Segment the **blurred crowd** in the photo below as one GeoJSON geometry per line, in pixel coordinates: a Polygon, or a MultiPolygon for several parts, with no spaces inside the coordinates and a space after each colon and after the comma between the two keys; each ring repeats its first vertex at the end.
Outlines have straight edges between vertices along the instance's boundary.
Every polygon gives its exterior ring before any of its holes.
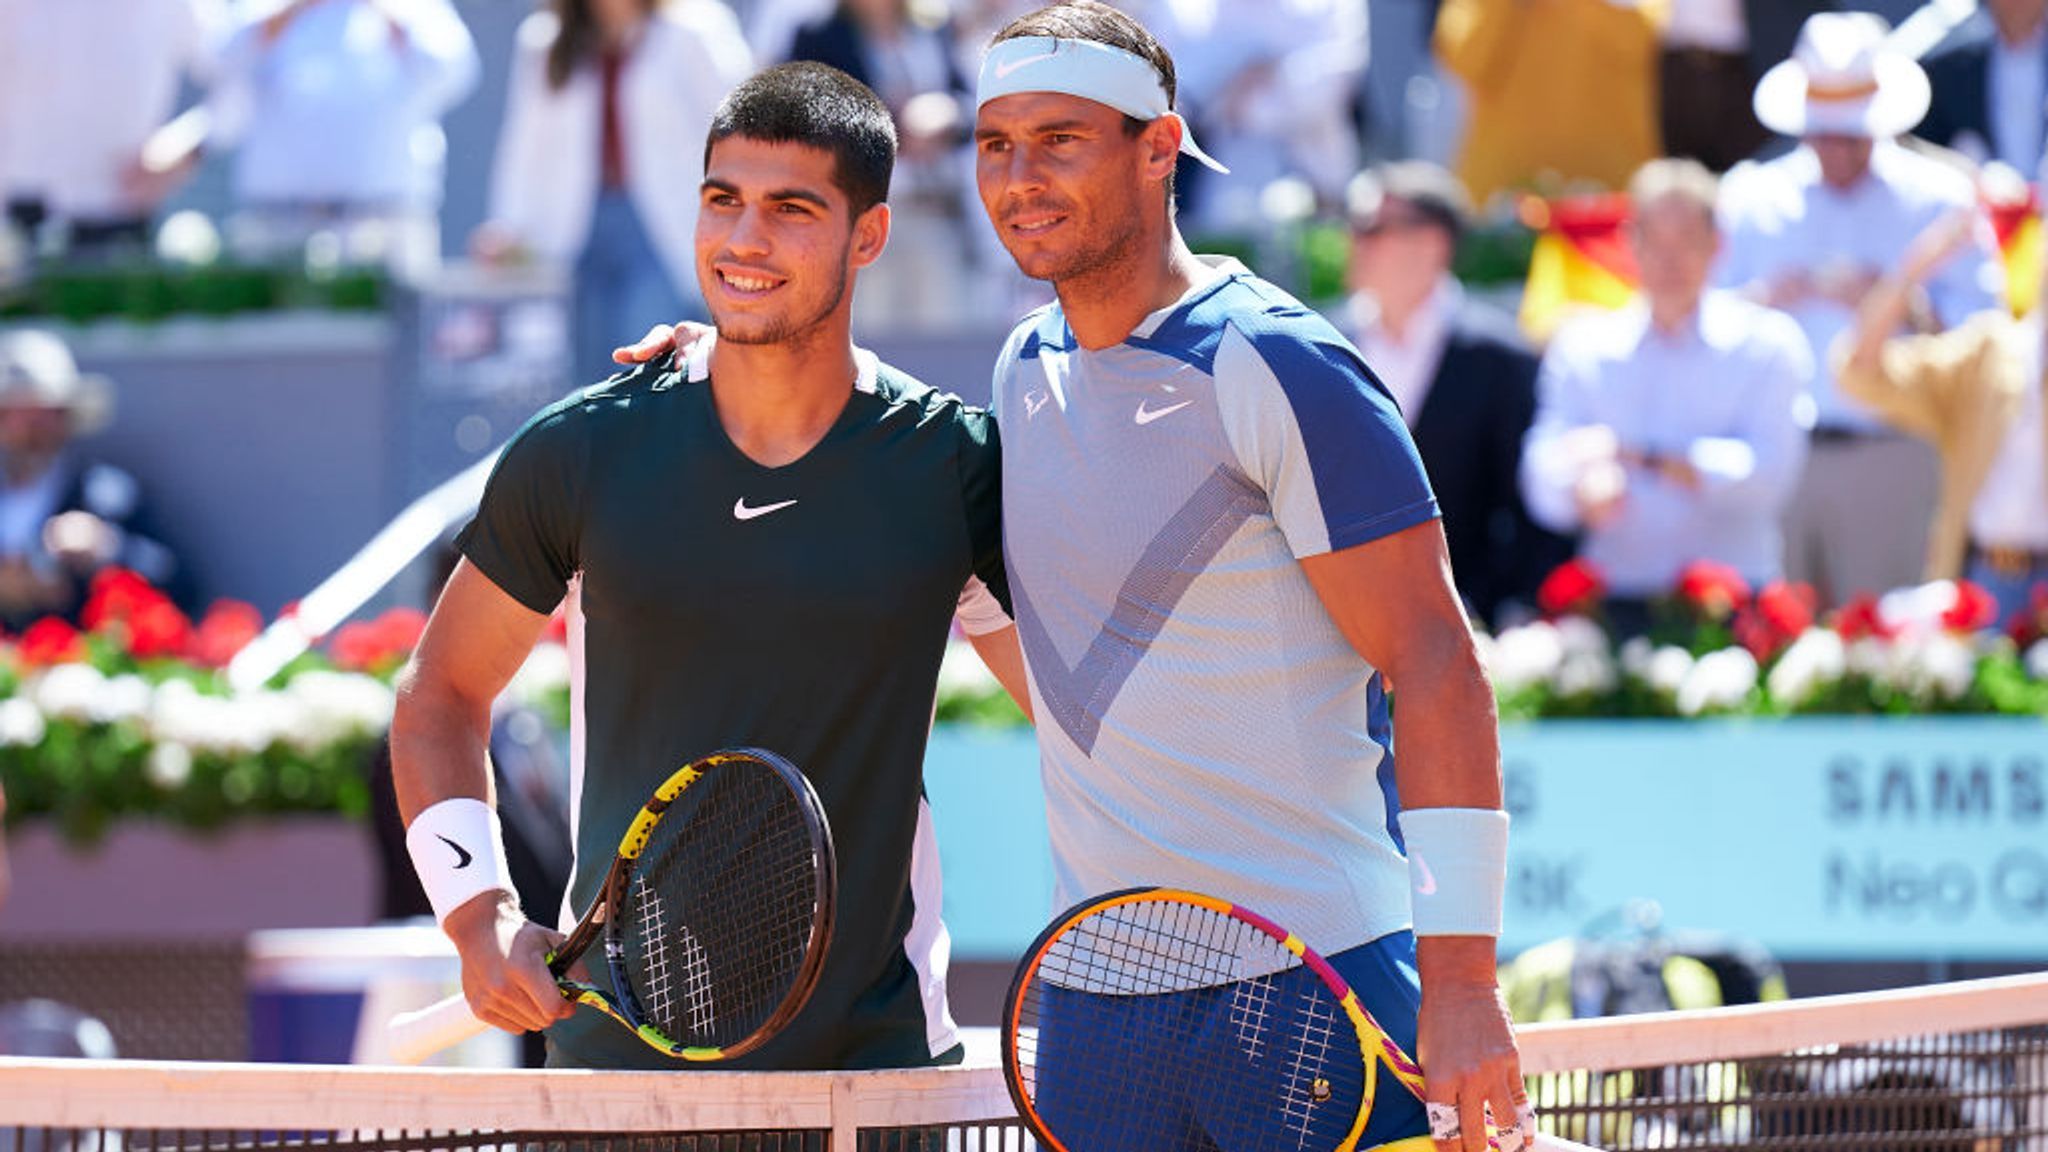
{"type": "MultiPolygon", "coordinates": [[[[1402,405],[1438,491],[1459,583],[1477,617],[1498,625],[1531,612],[1542,576],[1575,552],[1601,569],[1621,631],[1695,559],[1728,564],[1756,586],[1784,578],[1810,584],[1820,606],[1929,579],[1969,576],[2014,614],[2048,582],[2048,425],[2043,413],[2040,321],[2028,308],[2040,262],[2018,261],[1985,206],[1990,187],[2030,193],[2048,135],[2048,0],[1835,3],[1828,0],[1128,0],[1177,59],[1181,108],[1230,175],[1185,169],[1179,183],[1185,230],[1269,253],[1271,237],[1307,218],[1339,222],[1351,245],[1344,296],[1329,311],[1402,405]],[[1621,202],[1619,303],[1532,332],[1509,316],[1514,289],[1461,285],[1452,272],[1474,228],[1539,203],[1601,190],[1621,202]]],[[[981,221],[972,188],[971,81],[987,36],[1031,0],[544,0],[523,20],[506,61],[485,61],[453,0],[0,0],[0,173],[13,249],[46,261],[115,259],[160,245],[158,210],[207,155],[223,155],[233,199],[217,235],[235,258],[371,262],[414,276],[458,252],[489,267],[552,266],[569,276],[574,363],[598,372],[612,347],[663,321],[702,315],[691,254],[701,137],[720,96],[761,64],[796,57],[831,62],[874,86],[897,116],[902,141],[889,254],[864,277],[857,323],[866,330],[986,327],[1007,322],[1031,296],[981,221]],[[484,221],[466,236],[438,235],[447,153],[440,122],[491,76],[505,77],[484,221]]],[[[69,481],[15,464],[29,421],[6,415],[0,545],[13,557],[71,539],[35,517],[69,481]]],[[[83,428],[77,376],[46,350],[23,407],[49,412],[44,438],[83,428]]],[[[0,602],[26,581],[0,562],[0,602]]]]}

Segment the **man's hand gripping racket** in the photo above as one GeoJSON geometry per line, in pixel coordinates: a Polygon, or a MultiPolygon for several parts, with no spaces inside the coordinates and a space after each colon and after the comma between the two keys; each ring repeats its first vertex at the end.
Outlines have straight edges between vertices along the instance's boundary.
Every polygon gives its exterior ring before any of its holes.
{"type": "MultiPolygon", "coordinates": [[[[591,908],[545,960],[562,998],[598,1010],[660,1052],[685,1061],[718,1061],[757,1049],[790,1021],[811,997],[829,945],[836,898],[836,861],[825,813],[807,779],[787,760],[758,748],[719,751],[680,768],[662,783],[631,822],[591,908]],[[610,989],[573,977],[579,961],[600,941],[610,989]]],[[[431,1007],[392,1019],[389,1038],[395,1060],[417,1063],[490,1028],[459,994],[431,1007]]]]}
{"type": "MultiPolygon", "coordinates": [[[[1005,1004],[1003,1053],[1007,1084],[1020,1114],[1046,1148],[1064,1152],[1176,1152],[1220,1148],[1235,1152],[1348,1152],[1357,1147],[1373,1111],[1381,1071],[1426,1102],[1422,1070],[1360,1005],[1357,995],[1326,961],[1293,935],[1253,912],[1205,895],[1169,889],[1136,889],[1098,897],[1064,913],[1036,940],[1020,967],[1005,1004]]],[[[1512,1118],[1486,1112],[1486,1146],[1498,1152],[1584,1148],[1535,1131],[1535,1116],[1518,1093],[1512,1118]]],[[[1437,1149],[1466,1147],[1456,1107],[1427,1107],[1437,1149]]]]}

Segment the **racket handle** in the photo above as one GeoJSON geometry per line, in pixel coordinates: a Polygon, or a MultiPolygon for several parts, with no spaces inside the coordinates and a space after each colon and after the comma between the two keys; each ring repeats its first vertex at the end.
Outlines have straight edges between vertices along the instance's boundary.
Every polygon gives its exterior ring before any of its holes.
{"type": "Polygon", "coordinates": [[[456,994],[426,1008],[400,1014],[392,1018],[386,1029],[391,1058],[402,1064],[416,1064],[489,1030],[493,1027],[472,1014],[464,995],[456,994]]]}

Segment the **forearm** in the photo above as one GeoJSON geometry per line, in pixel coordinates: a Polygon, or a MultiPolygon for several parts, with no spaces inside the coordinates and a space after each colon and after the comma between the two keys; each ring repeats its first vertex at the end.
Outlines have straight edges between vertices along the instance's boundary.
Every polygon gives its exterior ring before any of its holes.
{"type": "Polygon", "coordinates": [[[1455,636],[1447,635],[1426,653],[1394,673],[1397,754],[1395,775],[1402,808],[1501,808],[1503,796],[1496,710],[1493,693],[1468,634],[1460,630],[1455,636]]]}
{"type": "Polygon", "coordinates": [[[423,810],[446,799],[466,798],[492,802],[493,794],[487,754],[491,702],[467,698],[413,667],[401,679],[389,737],[395,790],[402,820],[408,825],[423,810]]]}

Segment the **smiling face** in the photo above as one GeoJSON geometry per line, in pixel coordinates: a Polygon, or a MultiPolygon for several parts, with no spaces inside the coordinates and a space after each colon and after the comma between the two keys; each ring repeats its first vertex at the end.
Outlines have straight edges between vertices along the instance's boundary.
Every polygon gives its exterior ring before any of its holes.
{"type": "Polygon", "coordinates": [[[1164,174],[1171,174],[1175,149],[1157,139],[1171,119],[1154,122],[1135,135],[1127,130],[1125,114],[1092,100],[1055,93],[1020,93],[995,99],[980,107],[976,120],[977,184],[984,207],[1002,242],[1025,275],[1059,284],[1099,275],[1133,259],[1146,230],[1148,211],[1164,216],[1164,174]]]}
{"type": "Polygon", "coordinates": [[[736,135],[716,142],[709,151],[695,237],[698,278],[721,339],[739,344],[777,344],[795,342],[835,317],[844,321],[855,271],[873,261],[881,252],[888,231],[888,208],[880,204],[853,218],[848,198],[835,181],[835,161],[831,152],[797,143],[772,143],[736,135]]]}

